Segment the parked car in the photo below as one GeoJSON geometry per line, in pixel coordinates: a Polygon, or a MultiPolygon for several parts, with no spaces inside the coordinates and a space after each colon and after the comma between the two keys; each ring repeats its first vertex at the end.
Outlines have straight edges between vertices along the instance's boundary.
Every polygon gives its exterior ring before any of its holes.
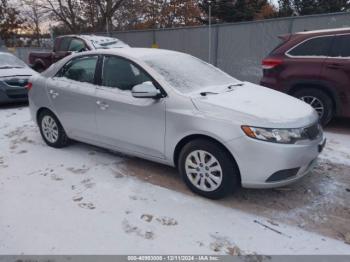
{"type": "Polygon", "coordinates": [[[294,96],[313,106],[318,113],[322,124],[325,125],[335,116],[350,117],[350,28],[343,28],[339,29],[302,32],[289,35],[281,36],[282,43],[274,49],[262,63],[264,76],[261,81],[261,85],[281,91],[294,96]]]}
{"type": "Polygon", "coordinates": [[[9,53],[0,52],[0,104],[5,104],[15,102],[24,102],[28,99],[26,86],[29,78],[37,73],[27,66],[23,61],[19,59],[15,56],[9,53]]]}
{"type": "Polygon", "coordinates": [[[199,194],[209,198],[220,198],[240,186],[251,188],[267,188],[283,186],[298,180],[310,171],[325,143],[323,132],[318,123],[318,115],[312,107],[295,98],[276,91],[246,82],[240,82],[217,68],[189,55],[172,51],[153,49],[126,48],[117,50],[106,50],[81,53],[65,58],[40,75],[32,78],[29,85],[29,98],[32,117],[37,123],[44,140],[49,146],[59,148],[66,146],[70,138],[76,140],[118,151],[172,166],[177,166],[189,188],[199,194]]]}
{"type": "Polygon", "coordinates": [[[79,52],[92,50],[103,49],[119,48],[130,47],[120,40],[115,38],[101,36],[89,35],[67,35],[55,38],[54,47],[52,52],[31,52],[29,55],[29,63],[32,68],[37,71],[41,72],[47,69],[50,65],[71,54],[75,52],[79,52]]]}

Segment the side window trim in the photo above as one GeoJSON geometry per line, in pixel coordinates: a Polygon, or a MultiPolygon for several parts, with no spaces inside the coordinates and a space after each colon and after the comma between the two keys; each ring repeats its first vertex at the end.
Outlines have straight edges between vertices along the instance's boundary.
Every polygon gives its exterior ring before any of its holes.
{"type": "MultiPolygon", "coordinates": [[[[98,68],[101,55],[94,54],[90,54],[88,55],[84,55],[76,57],[73,58],[66,62],[57,72],[54,76],[54,77],[61,78],[66,71],[69,67],[71,63],[72,63],[76,60],[81,59],[92,57],[96,57],[97,59],[94,75],[94,80],[93,84],[96,85],[98,85],[98,78],[99,68],[98,68]]],[[[76,80],[71,80],[74,81],[76,80]]],[[[79,82],[78,80],[77,82],[79,82]]]]}
{"type": "Polygon", "coordinates": [[[103,74],[104,61],[106,57],[114,57],[118,58],[123,59],[129,62],[138,69],[142,71],[148,77],[152,80],[152,82],[155,86],[157,88],[161,91],[162,98],[167,97],[167,94],[160,84],[155,80],[153,76],[152,76],[142,67],[135,62],[125,57],[113,54],[104,54],[99,56],[98,65],[97,63],[96,69],[98,69],[95,76],[98,79],[95,79],[96,81],[97,88],[103,89],[109,87],[104,87],[102,84],[103,78],[102,80],[103,74]]]}
{"type": "Polygon", "coordinates": [[[336,44],[336,39],[342,36],[349,36],[350,38],[350,33],[347,33],[343,34],[339,34],[335,35],[334,40],[331,47],[330,54],[327,58],[332,59],[347,60],[349,60],[350,58],[350,56],[344,57],[333,56],[332,53],[333,49],[336,44]]]}
{"type": "Polygon", "coordinates": [[[334,42],[334,38],[335,39],[337,35],[333,34],[330,35],[326,35],[311,37],[306,39],[299,43],[295,45],[285,52],[285,54],[287,57],[294,58],[307,58],[324,59],[330,57],[328,56],[319,56],[315,55],[313,56],[293,55],[290,54],[291,51],[305,43],[314,39],[331,37],[333,38],[332,41],[332,45],[331,43],[330,48],[328,51],[329,55],[334,42]]]}

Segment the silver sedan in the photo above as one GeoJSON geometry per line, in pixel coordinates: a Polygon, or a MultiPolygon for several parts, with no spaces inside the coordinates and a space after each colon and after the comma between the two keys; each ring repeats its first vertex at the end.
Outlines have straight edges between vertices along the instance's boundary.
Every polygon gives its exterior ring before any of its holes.
{"type": "Polygon", "coordinates": [[[267,188],[287,185],[298,180],[310,171],[325,144],[325,139],[321,128],[318,123],[318,115],[309,105],[287,95],[246,82],[239,81],[215,67],[187,54],[167,50],[128,48],[129,49],[95,51],[72,55],[53,65],[41,75],[33,77],[28,85],[31,115],[38,124],[43,139],[49,146],[60,148],[66,146],[72,139],[177,167],[190,189],[203,196],[214,199],[221,198],[240,186],[251,188],[267,188]]]}

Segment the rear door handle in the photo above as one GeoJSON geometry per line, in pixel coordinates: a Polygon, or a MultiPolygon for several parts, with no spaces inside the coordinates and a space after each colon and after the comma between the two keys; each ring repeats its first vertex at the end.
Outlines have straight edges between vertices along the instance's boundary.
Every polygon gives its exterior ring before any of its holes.
{"type": "Polygon", "coordinates": [[[59,93],[51,89],[49,92],[49,93],[54,100],[58,95],[59,97],[59,93]]]}
{"type": "Polygon", "coordinates": [[[101,110],[105,110],[109,108],[109,105],[106,103],[99,100],[97,101],[96,102],[96,103],[99,107],[101,110]]]}
{"type": "Polygon", "coordinates": [[[327,68],[333,69],[337,69],[335,70],[343,68],[343,65],[341,64],[336,63],[332,63],[332,64],[327,65],[327,68]]]}

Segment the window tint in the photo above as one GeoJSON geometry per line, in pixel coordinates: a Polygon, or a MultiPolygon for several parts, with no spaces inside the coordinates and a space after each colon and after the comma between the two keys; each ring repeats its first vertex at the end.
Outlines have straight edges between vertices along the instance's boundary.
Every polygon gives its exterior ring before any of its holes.
{"type": "Polygon", "coordinates": [[[60,76],[73,80],[81,82],[94,83],[94,78],[96,65],[97,63],[98,58],[97,56],[95,57],[86,57],[75,59],[68,63],[64,68],[63,72],[60,76]]]}
{"type": "Polygon", "coordinates": [[[320,37],[311,39],[297,46],[291,50],[288,54],[289,54],[293,56],[328,56],[331,46],[333,38],[332,36],[328,37],[320,37]]]}
{"type": "Polygon", "coordinates": [[[71,38],[67,37],[63,37],[65,38],[61,38],[59,42],[58,40],[55,50],[56,52],[59,51],[68,51],[69,43],[70,45],[71,38]]]}
{"type": "Polygon", "coordinates": [[[73,38],[71,42],[70,43],[69,47],[69,51],[73,51],[71,52],[78,51],[82,51],[80,50],[85,49],[85,45],[84,41],[80,40],[82,39],[73,38]]]}
{"type": "Polygon", "coordinates": [[[142,70],[129,61],[125,59],[117,57],[111,56],[107,56],[104,60],[103,70],[102,75],[102,85],[108,87],[117,88],[121,90],[130,90],[136,85],[141,84],[148,81],[152,81],[152,79],[142,70]]]}
{"type": "Polygon", "coordinates": [[[335,39],[332,50],[331,55],[333,57],[350,57],[350,35],[342,35],[344,36],[339,36],[335,39]]]}

